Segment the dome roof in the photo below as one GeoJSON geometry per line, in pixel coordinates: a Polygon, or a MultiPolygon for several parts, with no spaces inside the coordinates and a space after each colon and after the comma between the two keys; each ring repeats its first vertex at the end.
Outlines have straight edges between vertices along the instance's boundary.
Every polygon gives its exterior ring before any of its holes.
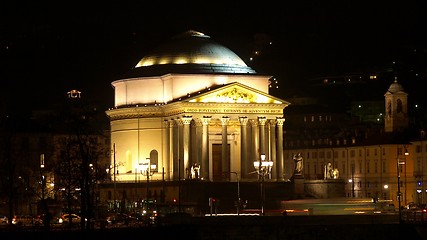
{"type": "Polygon", "coordinates": [[[151,53],[143,57],[132,70],[129,77],[150,76],[161,75],[171,73],[208,73],[257,74],[254,70],[246,65],[242,59],[232,51],[226,47],[213,41],[209,36],[197,31],[190,30],[172,38],[172,40],[156,49],[151,53]]]}
{"type": "Polygon", "coordinates": [[[393,93],[400,92],[404,91],[404,90],[401,84],[397,82],[397,78],[396,77],[394,81],[389,87],[388,92],[393,93]]]}

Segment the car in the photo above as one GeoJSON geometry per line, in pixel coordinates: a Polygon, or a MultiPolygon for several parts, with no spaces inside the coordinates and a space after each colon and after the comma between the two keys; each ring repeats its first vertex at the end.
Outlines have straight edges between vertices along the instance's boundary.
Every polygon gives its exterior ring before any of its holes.
{"type": "Polygon", "coordinates": [[[106,219],[107,223],[110,224],[128,224],[130,219],[128,215],[123,213],[113,213],[109,215],[108,215],[106,219]]]}
{"type": "Polygon", "coordinates": [[[76,224],[81,222],[81,217],[79,215],[75,214],[64,214],[58,219],[58,223],[67,224],[68,224],[70,220],[70,216],[71,218],[71,222],[72,224],[76,224]]]}
{"type": "MultiPolygon", "coordinates": [[[[34,222],[36,226],[42,226],[44,225],[44,221],[48,219],[45,219],[46,214],[41,214],[39,215],[38,216],[34,218],[34,222]]],[[[57,217],[53,217],[51,214],[50,219],[50,225],[57,223],[59,223],[59,218],[57,217]]]]}
{"type": "Polygon", "coordinates": [[[1,220],[1,224],[8,224],[9,220],[8,222],[8,217],[5,215],[2,216],[0,222],[1,220]]]}
{"type": "Polygon", "coordinates": [[[30,215],[15,215],[12,220],[12,224],[14,225],[23,226],[33,226],[35,222],[34,219],[34,217],[30,215]]]}

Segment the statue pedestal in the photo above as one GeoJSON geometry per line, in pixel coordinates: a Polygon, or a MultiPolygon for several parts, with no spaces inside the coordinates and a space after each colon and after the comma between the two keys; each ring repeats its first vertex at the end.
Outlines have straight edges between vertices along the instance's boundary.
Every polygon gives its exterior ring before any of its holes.
{"type": "Polygon", "coordinates": [[[294,174],[291,179],[291,180],[294,184],[294,190],[295,194],[304,194],[304,183],[305,181],[303,176],[299,174],[294,174]]]}

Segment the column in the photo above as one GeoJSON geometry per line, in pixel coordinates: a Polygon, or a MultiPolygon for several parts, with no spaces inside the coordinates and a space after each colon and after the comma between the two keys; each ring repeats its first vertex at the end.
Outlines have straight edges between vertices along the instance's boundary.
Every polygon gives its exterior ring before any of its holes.
{"type": "Polygon", "coordinates": [[[244,178],[250,172],[248,168],[248,161],[247,142],[247,125],[248,121],[247,117],[240,117],[239,120],[240,124],[241,140],[241,150],[240,148],[241,154],[241,178],[244,178]]]}
{"type": "Polygon", "coordinates": [[[227,137],[227,126],[229,122],[229,117],[224,116],[224,117],[221,118],[222,130],[222,153],[221,166],[222,172],[227,172],[227,174],[230,170],[229,167],[230,169],[228,158],[229,158],[227,148],[228,150],[227,137]]]}
{"type": "Polygon", "coordinates": [[[171,120],[170,123],[170,142],[171,146],[170,153],[171,151],[172,171],[172,179],[177,180],[179,179],[179,172],[181,168],[180,168],[179,164],[180,160],[179,149],[179,127],[180,121],[178,120],[171,120]]]}
{"type": "MultiPolygon", "coordinates": [[[[251,147],[252,149],[251,154],[252,152],[251,160],[250,158],[251,168],[249,169],[253,169],[249,172],[251,172],[255,170],[253,164],[254,161],[259,161],[260,157],[259,140],[259,136],[258,121],[254,119],[251,119],[250,122],[251,123],[252,141],[251,147]]],[[[258,177],[257,174],[252,174],[255,176],[253,177],[258,177]]]]}
{"type": "Polygon", "coordinates": [[[181,118],[183,125],[183,147],[182,152],[183,150],[183,156],[184,176],[185,179],[189,179],[191,178],[190,174],[191,168],[189,145],[190,147],[190,125],[192,118],[191,116],[185,116],[181,118]]]}
{"type": "Polygon", "coordinates": [[[170,169],[171,163],[170,156],[171,151],[170,150],[172,145],[171,144],[171,135],[170,137],[171,132],[170,128],[170,124],[166,119],[163,124],[164,126],[163,134],[164,144],[163,156],[162,163],[163,168],[164,172],[162,173],[164,178],[164,180],[169,181],[170,179],[170,169]]]}
{"type": "Polygon", "coordinates": [[[202,123],[202,159],[200,169],[201,178],[205,179],[206,180],[210,179],[209,176],[209,128],[209,123],[211,119],[211,117],[205,116],[201,119],[202,123]]]}
{"type": "Polygon", "coordinates": [[[258,117],[259,126],[260,138],[260,154],[266,154],[265,147],[266,143],[265,145],[265,128],[266,118],[264,117],[258,117]]]}
{"type": "MultiPolygon", "coordinates": [[[[276,154],[276,129],[275,131],[276,120],[274,119],[270,119],[268,123],[268,130],[269,136],[268,149],[269,155],[268,153],[269,158],[273,163],[273,169],[276,169],[277,165],[276,154]]],[[[277,179],[277,171],[272,170],[271,175],[272,175],[272,179],[277,179]]]]}
{"type": "Polygon", "coordinates": [[[279,181],[283,181],[284,179],[284,164],[283,147],[284,149],[283,142],[283,126],[285,119],[283,118],[277,118],[277,162],[277,166],[276,170],[277,174],[277,180],[279,181]]]}

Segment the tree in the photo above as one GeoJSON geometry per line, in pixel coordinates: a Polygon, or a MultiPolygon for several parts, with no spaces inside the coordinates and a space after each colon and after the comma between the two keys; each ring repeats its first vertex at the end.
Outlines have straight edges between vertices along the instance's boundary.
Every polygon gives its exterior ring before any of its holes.
{"type": "MultiPolygon", "coordinates": [[[[96,109],[84,104],[80,101],[76,101],[71,104],[62,115],[63,121],[64,134],[60,137],[58,146],[60,153],[57,166],[56,173],[59,179],[62,197],[66,202],[66,208],[68,213],[79,211],[81,216],[81,229],[87,229],[91,227],[90,223],[95,217],[96,193],[97,182],[105,178],[106,173],[100,169],[106,169],[107,161],[102,161],[108,158],[108,148],[109,144],[105,144],[106,138],[105,129],[99,127],[100,122],[99,117],[107,117],[97,112],[96,109]],[[74,204],[79,201],[79,205],[74,204]]],[[[71,224],[71,218],[68,222],[71,224]]]]}

